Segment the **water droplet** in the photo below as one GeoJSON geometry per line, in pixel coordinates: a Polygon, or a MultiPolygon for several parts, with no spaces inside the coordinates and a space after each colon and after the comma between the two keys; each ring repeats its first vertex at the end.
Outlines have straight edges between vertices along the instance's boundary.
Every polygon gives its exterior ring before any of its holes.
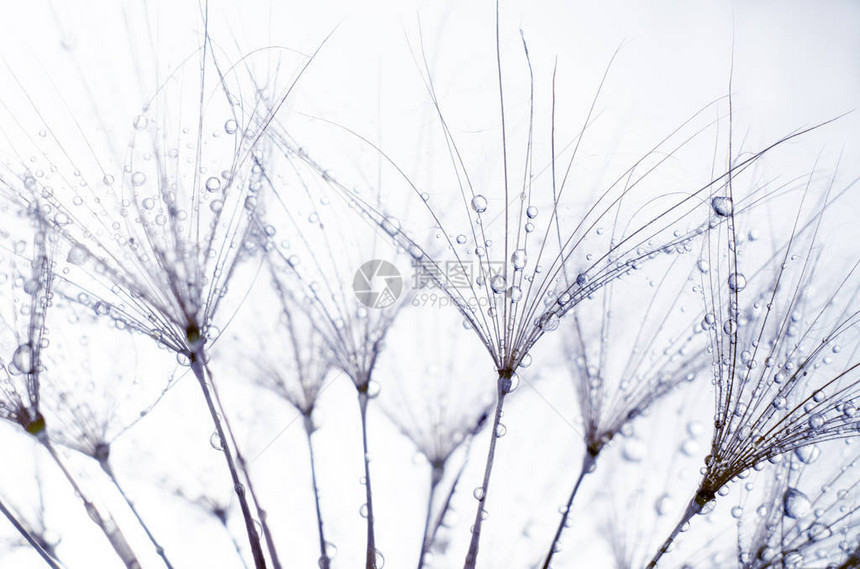
{"type": "Polygon", "coordinates": [[[526,214],[529,219],[533,219],[538,215],[538,211],[537,207],[533,206],[529,206],[526,210],[526,214]]]}
{"type": "Polygon", "coordinates": [[[809,417],[808,422],[809,427],[815,430],[821,429],[825,423],[825,419],[823,415],[819,413],[814,413],[809,417]]]}
{"type": "Polygon", "coordinates": [[[210,204],[210,210],[215,213],[219,213],[223,210],[224,202],[221,200],[213,200],[210,204]]]}
{"type": "Polygon", "coordinates": [[[540,321],[540,329],[546,332],[550,332],[558,329],[560,322],[559,316],[554,313],[543,315],[540,321]]]}
{"type": "Polygon", "coordinates": [[[700,448],[698,442],[692,439],[687,439],[683,441],[680,447],[681,452],[686,456],[694,456],[699,452],[700,448]]]}
{"type": "Polygon", "coordinates": [[[471,205],[475,212],[480,213],[478,214],[485,212],[487,208],[487,200],[484,196],[479,194],[474,197],[471,201],[471,205]]]}
{"type": "Polygon", "coordinates": [[[516,303],[521,299],[523,294],[521,289],[517,286],[510,286],[507,291],[507,296],[511,301],[512,303],[516,303]]]}
{"type": "Polygon", "coordinates": [[[500,422],[497,426],[495,433],[496,437],[500,438],[506,435],[507,430],[505,425],[501,423],[500,422]]]}
{"type": "Polygon", "coordinates": [[[504,276],[500,274],[496,274],[498,275],[493,276],[490,282],[490,285],[493,292],[497,294],[502,294],[505,290],[506,284],[506,280],[504,276]]]}
{"type": "Polygon", "coordinates": [[[399,220],[393,217],[388,217],[383,220],[382,225],[383,230],[391,236],[394,236],[398,232],[400,228],[400,224],[399,220]]]}
{"type": "Polygon", "coordinates": [[[85,247],[79,244],[74,244],[70,249],[67,255],[67,261],[74,265],[80,265],[84,263],[88,257],[88,253],[85,247]]]}
{"type": "Polygon", "coordinates": [[[368,513],[368,507],[366,503],[362,504],[359,510],[359,513],[362,518],[367,518],[369,514],[368,513]]]}
{"type": "Polygon", "coordinates": [[[743,508],[739,506],[736,506],[731,509],[731,513],[732,517],[736,519],[740,519],[743,514],[743,508]]]}
{"type": "Polygon", "coordinates": [[[719,196],[712,199],[711,204],[715,214],[722,217],[727,217],[732,215],[733,211],[733,203],[731,198],[723,196],[719,196]]]}
{"type": "Polygon", "coordinates": [[[699,421],[692,421],[687,424],[686,430],[691,437],[695,438],[701,435],[704,431],[704,425],[699,421]]]}
{"type": "Polygon", "coordinates": [[[224,124],[224,129],[227,134],[235,134],[238,128],[236,120],[232,119],[228,119],[224,124]]]}
{"type": "Polygon", "coordinates": [[[833,535],[832,530],[825,524],[818,522],[814,522],[809,527],[807,531],[807,537],[814,542],[821,541],[830,537],[833,535]]]}
{"type": "Polygon", "coordinates": [[[730,290],[734,292],[738,292],[744,289],[747,283],[744,275],[740,273],[734,273],[728,277],[728,285],[730,290]]]}
{"type": "Polygon", "coordinates": [[[475,499],[479,501],[483,500],[484,496],[484,491],[482,487],[476,487],[473,492],[473,496],[475,499]]]}
{"type": "Polygon", "coordinates": [[[146,176],[142,171],[137,171],[132,174],[131,179],[132,185],[136,187],[142,186],[146,181],[146,176]]]}
{"type": "Polygon", "coordinates": [[[11,365],[8,370],[14,374],[24,374],[33,372],[34,361],[34,355],[32,347],[29,343],[25,343],[18,346],[12,356],[11,365]]]}
{"type": "Polygon", "coordinates": [[[709,269],[709,264],[706,260],[702,259],[700,259],[697,263],[697,267],[699,271],[703,274],[704,274],[708,273],[709,269]]]}
{"type": "Polygon", "coordinates": [[[647,453],[647,446],[641,441],[637,439],[628,439],[624,444],[622,448],[622,457],[629,462],[639,462],[643,460],[647,453]]]}
{"type": "Polygon", "coordinates": [[[222,451],[224,447],[223,448],[223,443],[222,439],[216,429],[210,437],[210,444],[214,449],[218,451],[222,451]]]}
{"type": "Polygon", "coordinates": [[[368,398],[374,398],[378,397],[381,391],[381,385],[378,381],[374,380],[370,380],[367,385],[366,391],[368,398]]]}
{"type": "Polygon", "coordinates": [[[795,488],[788,488],[785,493],[783,501],[783,506],[785,515],[790,518],[795,519],[801,518],[807,514],[810,510],[812,505],[808,497],[803,493],[795,488]]]}
{"type": "Polygon", "coordinates": [[[208,178],[205,183],[205,187],[207,191],[211,192],[215,192],[221,189],[221,180],[217,177],[212,176],[208,178]]]}
{"type": "Polygon", "coordinates": [[[467,239],[465,235],[463,234],[461,234],[456,237],[456,242],[461,245],[466,243],[467,239]]]}
{"type": "Polygon", "coordinates": [[[587,285],[589,281],[589,279],[588,275],[584,273],[580,273],[577,277],[576,279],[576,283],[578,286],[583,287],[587,285]]]}
{"type": "Polygon", "coordinates": [[[110,311],[110,305],[102,301],[98,301],[93,305],[93,309],[96,314],[102,316],[107,315],[110,311]]]}
{"type": "Polygon", "coordinates": [[[674,501],[669,494],[664,493],[656,500],[655,505],[655,511],[659,516],[663,516],[671,513],[674,507],[674,501]]]}
{"type": "Polygon", "coordinates": [[[521,270],[525,267],[527,260],[526,253],[524,249],[517,249],[513,254],[511,260],[513,266],[515,270],[521,270]]]}
{"type": "Polygon", "coordinates": [[[134,128],[139,131],[145,130],[148,124],[148,119],[143,115],[139,115],[134,119],[133,126],[134,128]]]}

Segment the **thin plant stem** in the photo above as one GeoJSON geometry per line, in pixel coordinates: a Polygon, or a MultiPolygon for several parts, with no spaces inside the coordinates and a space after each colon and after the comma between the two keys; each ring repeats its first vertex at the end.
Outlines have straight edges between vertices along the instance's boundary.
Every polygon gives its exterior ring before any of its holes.
{"type": "Polygon", "coordinates": [[[330,569],[330,559],[327,553],[327,547],[324,534],[323,523],[320,504],[319,493],[316,471],[315,457],[312,440],[313,426],[312,420],[309,413],[304,415],[304,423],[309,452],[312,485],[315,503],[320,550],[320,554],[319,565],[320,569],[330,569]]]}
{"type": "Polygon", "coordinates": [[[206,379],[202,358],[202,354],[191,354],[191,368],[201,387],[208,408],[217,432],[234,486],[234,491],[238,499],[244,520],[249,542],[252,552],[256,569],[266,569],[266,564],[260,541],[245,493],[245,489],[240,479],[224,430],[223,424],[206,379]]]}
{"type": "Polygon", "coordinates": [[[83,503],[90,519],[100,528],[119,557],[128,569],[140,569],[141,565],[122,532],[111,517],[106,521],[93,503],[89,499],[66,466],[44,433],[40,437],[40,441],[49,453],[83,503]]]}
{"type": "Polygon", "coordinates": [[[164,549],[156,539],[134,504],[118,481],[108,460],[99,460],[100,465],[131,511],[155,548],[156,552],[162,559],[168,569],[174,569],[168,558],[164,549]]]}
{"type": "Polygon", "coordinates": [[[366,415],[369,398],[366,388],[359,389],[358,396],[361,418],[364,466],[365,472],[366,505],[367,521],[367,540],[366,563],[366,569],[377,569],[376,560],[376,551],[374,531],[374,519],[373,514],[371,480],[369,465],[369,456],[367,434],[367,426],[366,415]]]}
{"type": "Polygon", "coordinates": [[[281,569],[281,565],[267,519],[267,513],[262,507],[248,470],[247,463],[235,437],[227,414],[221,401],[217,388],[212,380],[212,374],[210,369],[206,366],[206,373],[209,375],[212,392],[222,418],[225,431],[229,436],[236,453],[236,460],[247,483],[247,487],[259,516],[268,551],[272,560],[273,569],[281,569]]]}
{"type": "MultiPolygon", "coordinates": [[[[272,560],[273,569],[281,569],[280,561],[275,547],[275,543],[268,524],[267,513],[261,506],[257,493],[250,477],[246,462],[243,455],[235,443],[235,439],[233,439],[236,450],[237,461],[247,482],[249,492],[255,507],[259,514],[260,522],[266,542],[268,551],[272,560]]],[[[226,423],[229,431],[229,423],[226,423]]],[[[230,436],[232,437],[232,431],[230,436]]]]}
{"type": "Polygon", "coordinates": [[[474,569],[476,565],[482,525],[484,514],[484,504],[486,500],[494,460],[498,429],[500,422],[504,401],[511,388],[511,378],[512,372],[500,372],[498,381],[497,400],[492,428],[491,437],[480,494],[469,548],[464,565],[464,569],[474,569]]]}
{"type": "Polygon", "coordinates": [[[692,518],[696,513],[700,512],[702,507],[698,502],[698,493],[697,497],[691,500],[686,509],[683,515],[666,540],[665,540],[646,567],[646,569],[654,569],[657,565],[662,556],[666,553],[685,526],[692,518]]]}
{"type": "Polygon", "coordinates": [[[36,538],[26,529],[9,509],[5,505],[1,500],[0,502],[0,510],[14,527],[43,559],[48,565],[54,569],[61,569],[57,563],[36,538]]]}
{"type": "Polygon", "coordinates": [[[422,544],[417,569],[422,569],[425,561],[425,556],[430,547],[435,536],[435,527],[431,536],[431,523],[433,503],[438,485],[441,480],[444,473],[444,468],[443,464],[432,464],[431,478],[429,486],[425,523],[422,538],[422,544]]]}
{"type": "Polygon", "coordinates": [[[542,569],[549,569],[553,555],[556,553],[561,536],[566,527],[574,499],[586,475],[593,471],[593,467],[598,456],[586,451],[580,473],[575,482],[563,512],[562,516],[542,567],[542,569]]]}
{"type": "Polygon", "coordinates": [[[427,551],[431,547],[435,540],[437,533],[444,523],[444,519],[451,506],[452,501],[469,461],[470,451],[474,437],[483,425],[483,420],[471,434],[464,453],[464,458],[445,497],[445,499],[431,527],[429,534],[426,539],[427,547],[427,551]]]}
{"type": "Polygon", "coordinates": [[[235,538],[233,534],[229,529],[227,525],[226,517],[222,518],[216,514],[215,516],[219,521],[222,525],[225,532],[228,536],[239,559],[244,569],[249,569],[246,560],[244,556],[240,545],[235,538]]]}

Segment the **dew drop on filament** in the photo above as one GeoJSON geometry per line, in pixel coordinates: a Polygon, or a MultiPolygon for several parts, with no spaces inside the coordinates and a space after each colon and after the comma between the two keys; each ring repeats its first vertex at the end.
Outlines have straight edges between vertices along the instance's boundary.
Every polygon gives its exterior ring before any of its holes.
{"type": "Polygon", "coordinates": [[[811,508],[811,503],[808,497],[803,493],[795,488],[788,488],[785,493],[783,501],[783,506],[785,515],[790,518],[795,519],[801,518],[807,514],[811,508]]]}
{"type": "Polygon", "coordinates": [[[733,211],[733,203],[731,198],[723,196],[712,198],[711,204],[714,212],[717,216],[724,217],[728,217],[732,215],[733,211]]]}
{"type": "Polygon", "coordinates": [[[487,208],[487,200],[484,196],[479,194],[474,197],[471,201],[471,205],[474,211],[479,214],[485,212],[487,208]]]}

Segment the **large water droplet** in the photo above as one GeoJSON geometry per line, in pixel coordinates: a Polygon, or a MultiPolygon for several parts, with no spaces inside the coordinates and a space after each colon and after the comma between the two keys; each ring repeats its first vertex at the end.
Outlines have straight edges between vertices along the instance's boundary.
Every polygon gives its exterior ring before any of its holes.
{"type": "Polygon", "coordinates": [[[622,455],[625,460],[629,462],[639,462],[643,460],[647,453],[647,446],[641,441],[637,439],[628,439],[624,444],[622,448],[622,455]]]}
{"type": "Polygon", "coordinates": [[[110,311],[110,305],[102,301],[98,301],[93,305],[93,309],[96,314],[102,316],[107,315],[110,311]]]}
{"type": "Polygon", "coordinates": [[[533,219],[538,215],[538,211],[537,207],[533,206],[529,206],[526,210],[526,214],[529,219],[533,219]]]}
{"type": "Polygon", "coordinates": [[[208,178],[205,183],[205,187],[207,191],[212,192],[217,192],[221,187],[221,180],[217,177],[212,176],[208,178]]]}
{"type": "Polygon", "coordinates": [[[711,205],[716,215],[723,217],[731,216],[733,212],[733,203],[731,198],[722,196],[720,196],[712,199],[711,205]]]}
{"type": "Polygon", "coordinates": [[[67,255],[67,261],[74,265],[80,265],[84,263],[88,257],[88,253],[85,247],[84,247],[79,244],[74,244],[70,249],[67,255]]]}
{"type": "Polygon", "coordinates": [[[728,278],[728,285],[730,290],[734,292],[738,292],[742,290],[746,287],[747,282],[745,276],[741,273],[732,273],[728,278]]]}
{"type": "Polygon", "coordinates": [[[545,315],[541,319],[539,325],[541,329],[546,332],[550,332],[558,329],[560,322],[559,316],[554,313],[549,314],[545,315]]]}
{"type": "Polygon", "coordinates": [[[812,542],[821,541],[830,537],[834,534],[828,525],[818,522],[814,522],[809,527],[807,531],[807,536],[812,542]]]}
{"type": "Polygon", "coordinates": [[[485,212],[487,208],[487,200],[484,196],[479,194],[474,197],[471,201],[471,205],[475,212],[480,213],[478,214],[485,212]]]}
{"type": "Polygon", "coordinates": [[[498,294],[502,294],[505,290],[506,284],[506,280],[504,276],[499,274],[492,277],[490,283],[491,288],[494,293],[498,294]]]}
{"type": "Polygon", "coordinates": [[[29,343],[24,343],[17,347],[12,356],[10,371],[15,374],[24,374],[33,372],[34,360],[34,355],[32,347],[29,343]]]}
{"type": "Polygon", "coordinates": [[[512,254],[511,261],[513,266],[515,270],[521,270],[525,267],[527,260],[526,253],[524,249],[518,249],[512,254]]]}
{"type": "Polygon", "coordinates": [[[785,493],[783,501],[784,514],[788,517],[794,519],[800,518],[806,515],[811,509],[811,503],[808,497],[803,493],[795,488],[788,488],[785,493]]]}
{"type": "Polygon", "coordinates": [[[825,423],[825,419],[823,415],[819,413],[813,413],[809,418],[808,423],[809,427],[815,430],[821,429],[825,423]]]}
{"type": "Polygon", "coordinates": [[[215,450],[222,451],[224,447],[223,446],[223,441],[217,430],[212,433],[210,437],[210,444],[215,450]]]}
{"type": "Polygon", "coordinates": [[[394,236],[398,232],[400,228],[400,224],[399,220],[393,217],[386,217],[382,223],[382,227],[387,234],[394,236]]]}
{"type": "Polygon", "coordinates": [[[655,511],[659,516],[663,516],[671,513],[674,507],[674,501],[669,494],[664,493],[656,500],[655,505],[655,511]]]}
{"type": "Polygon", "coordinates": [[[224,124],[224,129],[227,134],[234,134],[238,128],[237,121],[233,119],[228,119],[224,124]]]}
{"type": "Polygon", "coordinates": [[[132,185],[136,187],[142,186],[146,181],[146,176],[142,171],[137,171],[132,174],[131,179],[132,185]]]}

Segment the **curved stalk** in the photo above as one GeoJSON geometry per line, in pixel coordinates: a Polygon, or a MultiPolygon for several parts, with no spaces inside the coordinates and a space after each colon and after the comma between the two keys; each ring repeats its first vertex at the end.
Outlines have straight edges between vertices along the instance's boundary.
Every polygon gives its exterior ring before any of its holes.
{"type": "Polygon", "coordinates": [[[431,527],[432,509],[437,487],[444,474],[444,464],[432,464],[431,478],[429,488],[425,521],[422,539],[422,545],[419,557],[418,569],[423,569],[426,554],[435,536],[435,527],[431,533],[431,527]]]}
{"type": "Polygon", "coordinates": [[[573,501],[585,476],[591,472],[598,456],[586,451],[580,473],[576,480],[563,512],[562,516],[542,567],[542,569],[549,569],[551,560],[557,549],[562,533],[566,527],[573,501]]]}
{"type": "Polygon", "coordinates": [[[266,564],[261,545],[259,535],[256,529],[245,493],[245,489],[240,479],[224,428],[209,387],[206,380],[202,359],[202,354],[191,353],[191,368],[196,377],[201,388],[218,435],[223,447],[223,451],[234,486],[234,491],[238,499],[244,520],[249,542],[252,552],[256,569],[266,569],[266,564]]]}
{"type": "Polygon", "coordinates": [[[497,400],[491,434],[491,439],[488,452],[483,480],[469,548],[464,565],[464,569],[474,569],[476,564],[479,546],[484,510],[483,506],[486,500],[495,454],[496,443],[498,438],[497,433],[501,417],[504,400],[511,387],[511,378],[512,372],[500,372],[498,381],[497,400]]]}
{"type": "Polygon", "coordinates": [[[41,443],[49,453],[83,503],[89,517],[102,531],[118,556],[128,569],[140,569],[141,565],[122,532],[110,515],[107,520],[103,517],[94,504],[89,500],[48,439],[43,432],[39,437],[41,443]]]}
{"type": "Polygon", "coordinates": [[[262,507],[249,472],[246,462],[235,437],[226,412],[221,401],[217,388],[212,380],[212,374],[208,367],[206,367],[206,372],[209,376],[213,394],[219,410],[224,425],[225,431],[229,436],[236,453],[236,460],[244,477],[255,508],[257,510],[264,536],[266,540],[267,549],[270,555],[274,569],[281,569],[281,565],[267,519],[267,513],[262,507]]]}
{"type": "Polygon", "coordinates": [[[366,562],[366,569],[377,569],[376,560],[376,552],[374,530],[374,522],[372,500],[371,482],[368,457],[369,455],[367,437],[366,418],[366,414],[369,397],[365,388],[359,390],[358,395],[361,418],[364,466],[365,472],[366,503],[367,509],[367,539],[366,562]]]}
{"type": "Polygon", "coordinates": [[[174,569],[168,558],[164,549],[156,539],[139,512],[120,484],[114,473],[109,461],[106,459],[99,461],[99,464],[121,496],[155,548],[156,552],[162,559],[165,565],[169,569],[174,569]]]}
{"type": "Polygon", "coordinates": [[[7,509],[4,503],[0,500],[0,511],[8,520],[13,526],[36,551],[52,569],[60,569],[59,565],[45,549],[42,545],[20,522],[9,509],[7,509]]]}
{"type": "Polygon", "coordinates": [[[330,559],[327,554],[327,548],[324,534],[320,503],[318,486],[316,472],[315,457],[312,440],[313,424],[310,415],[306,414],[304,417],[304,423],[309,452],[312,484],[315,504],[320,550],[320,554],[319,565],[320,569],[330,569],[330,559]]]}
{"type": "Polygon", "coordinates": [[[665,540],[649,563],[647,564],[646,569],[654,569],[663,555],[667,552],[669,548],[677,537],[681,532],[684,525],[688,523],[694,515],[701,511],[702,506],[697,502],[698,494],[697,497],[691,500],[686,509],[683,515],[672,531],[668,538],[665,540]]]}

